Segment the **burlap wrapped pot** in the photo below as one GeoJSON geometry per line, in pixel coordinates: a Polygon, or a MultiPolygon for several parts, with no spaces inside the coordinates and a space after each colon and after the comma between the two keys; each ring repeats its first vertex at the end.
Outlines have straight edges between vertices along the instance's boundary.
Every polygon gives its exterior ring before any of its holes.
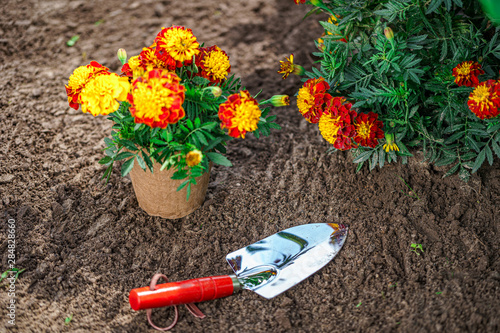
{"type": "Polygon", "coordinates": [[[130,174],[135,193],[140,207],[150,215],[157,216],[168,219],[175,219],[184,217],[193,212],[203,204],[208,186],[210,174],[211,164],[209,171],[196,179],[197,185],[191,185],[191,192],[189,200],[186,201],[187,188],[185,187],[180,191],[176,191],[184,180],[172,180],[171,178],[176,170],[174,167],[160,171],[161,165],[158,163],[154,163],[152,174],[149,169],[145,171],[135,162],[130,174]]]}

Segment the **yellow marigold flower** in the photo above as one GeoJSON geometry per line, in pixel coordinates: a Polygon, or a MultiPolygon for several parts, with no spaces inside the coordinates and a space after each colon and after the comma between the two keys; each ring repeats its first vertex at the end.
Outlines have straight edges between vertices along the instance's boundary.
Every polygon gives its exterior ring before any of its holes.
{"type": "Polygon", "coordinates": [[[188,166],[192,167],[198,165],[201,161],[203,156],[201,151],[199,150],[192,150],[194,151],[190,151],[186,156],[186,162],[188,166]]]}
{"type": "Polygon", "coordinates": [[[213,83],[219,83],[224,80],[225,80],[227,76],[231,69],[229,58],[226,52],[220,49],[218,46],[215,45],[207,48],[202,48],[198,58],[196,58],[196,65],[202,70],[197,74],[209,80],[213,83]]]}
{"type": "Polygon", "coordinates": [[[164,51],[170,55],[175,61],[183,62],[191,59],[199,53],[199,44],[196,40],[196,37],[192,34],[192,30],[179,26],[173,26],[169,28],[163,28],[157,36],[155,40],[156,46],[159,51],[164,51]]]}
{"type": "Polygon", "coordinates": [[[128,100],[131,105],[130,110],[134,118],[136,123],[144,123],[151,127],[155,127],[166,128],[168,124],[172,124],[176,123],[185,116],[185,112],[182,106],[185,98],[185,87],[180,84],[180,78],[174,73],[163,70],[152,70],[144,76],[137,79],[133,82],[131,93],[128,96],[128,100]]]}
{"type": "Polygon", "coordinates": [[[383,150],[384,148],[385,152],[394,151],[398,151],[400,150],[394,140],[394,134],[385,133],[386,144],[383,145],[383,150]]]}
{"type": "Polygon", "coordinates": [[[85,66],[81,66],[76,69],[69,78],[68,85],[65,86],[68,98],[69,105],[76,110],[78,110],[80,102],[80,93],[85,86],[95,75],[100,74],[108,74],[108,68],[103,66],[96,61],[92,61],[89,65],[85,66]]]}
{"type": "Polygon", "coordinates": [[[221,104],[220,103],[218,115],[221,121],[221,128],[228,128],[229,132],[228,134],[233,137],[238,138],[238,137],[245,138],[246,132],[251,132],[256,130],[261,114],[258,102],[253,98],[247,90],[243,90],[238,94],[234,94],[228,97],[227,101],[221,104]]]}
{"type": "Polygon", "coordinates": [[[276,73],[283,74],[283,79],[285,79],[291,74],[299,75],[303,75],[305,71],[303,67],[294,63],[294,57],[292,53],[285,61],[280,61],[280,70],[276,73]]]}
{"type": "Polygon", "coordinates": [[[116,74],[112,73],[108,75],[98,75],[85,85],[80,95],[82,111],[85,113],[90,112],[93,116],[102,115],[107,115],[115,111],[119,108],[119,103],[116,101],[122,101],[126,100],[130,85],[127,77],[121,77],[116,74]]]}

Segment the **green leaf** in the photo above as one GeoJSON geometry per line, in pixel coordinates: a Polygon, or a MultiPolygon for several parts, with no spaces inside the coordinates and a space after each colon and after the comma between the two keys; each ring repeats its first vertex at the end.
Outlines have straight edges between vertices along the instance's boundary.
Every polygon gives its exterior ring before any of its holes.
{"type": "Polygon", "coordinates": [[[232,164],[226,157],[218,153],[213,152],[209,152],[204,154],[213,162],[216,164],[230,167],[232,164]]]}
{"type": "Polygon", "coordinates": [[[119,142],[126,148],[132,151],[137,151],[138,149],[135,144],[131,141],[127,140],[120,140],[119,142]]]}
{"type": "Polygon", "coordinates": [[[146,163],[146,164],[151,172],[152,174],[153,172],[153,164],[149,156],[146,152],[142,151],[142,155],[146,163]]]}
{"type": "Polygon", "coordinates": [[[369,150],[364,152],[363,152],[359,155],[353,160],[353,163],[360,163],[365,161],[369,159],[374,150],[369,150]]]}
{"type": "Polygon", "coordinates": [[[106,164],[110,163],[113,159],[109,156],[106,156],[100,160],[99,161],[98,163],[101,164],[105,165],[106,164]]]}
{"type": "Polygon", "coordinates": [[[136,159],[138,162],[140,167],[144,170],[146,170],[146,167],[144,159],[139,155],[136,155],[136,159]]]}
{"type": "Polygon", "coordinates": [[[133,156],[134,156],[136,155],[130,152],[122,152],[120,153],[116,156],[114,160],[118,161],[133,156]]]}
{"type": "Polygon", "coordinates": [[[493,150],[499,159],[500,157],[500,147],[496,141],[492,140],[492,141],[491,145],[493,150]]]}
{"type": "Polygon", "coordinates": [[[471,172],[471,173],[475,173],[481,166],[485,160],[486,154],[485,149],[483,149],[478,155],[474,163],[473,168],[471,172]]]}
{"type": "Polygon", "coordinates": [[[459,178],[463,181],[467,182],[470,178],[470,174],[469,171],[462,167],[461,166],[459,173],[459,178]]]}
{"type": "Polygon", "coordinates": [[[189,119],[187,119],[186,124],[189,129],[192,130],[194,129],[194,126],[191,120],[189,119]]]}
{"type": "Polygon", "coordinates": [[[208,144],[208,143],[205,137],[201,131],[198,131],[194,132],[194,133],[202,145],[207,146],[208,144]]]}
{"type": "Polygon", "coordinates": [[[186,193],[187,191],[186,197],[186,201],[188,201],[191,193],[191,184],[190,182],[187,186],[187,190],[186,193]]]}
{"type": "Polygon", "coordinates": [[[458,163],[450,169],[448,171],[443,177],[444,178],[450,176],[456,172],[460,166],[460,163],[458,163]]]}
{"type": "Polygon", "coordinates": [[[457,157],[456,156],[452,156],[450,157],[446,157],[439,160],[434,164],[437,166],[443,166],[448,165],[454,163],[457,159],[457,157]]]}
{"type": "Polygon", "coordinates": [[[189,179],[186,179],[185,181],[181,183],[181,184],[177,189],[176,191],[180,191],[181,190],[189,183],[189,179]]]}
{"type": "Polygon", "coordinates": [[[426,12],[425,14],[427,15],[437,10],[441,4],[442,4],[443,0],[432,0],[428,7],[426,12]]]}
{"type": "Polygon", "coordinates": [[[488,145],[487,144],[483,150],[486,152],[486,155],[489,165],[492,165],[493,163],[493,155],[492,151],[488,145]]]}
{"type": "Polygon", "coordinates": [[[132,169],[134,165],[134,158],[130,158],[130,159],[123,163],[121,170],[121,173],[122,177],[125,177],[132,169]]]}

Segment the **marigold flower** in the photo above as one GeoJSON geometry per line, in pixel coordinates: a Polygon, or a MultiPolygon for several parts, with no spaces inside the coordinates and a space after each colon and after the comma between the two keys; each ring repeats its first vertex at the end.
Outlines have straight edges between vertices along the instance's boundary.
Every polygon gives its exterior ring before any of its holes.
{"type": "Polygon", "coordinates": [[[280,70],[276,73],[283,74],[283,79],[285,79],[291,74],[299,75],[299,76],[304,74],[305,70],[302,66],[293,63],[294,56],[291,53],[290,57],[286,58],[286,61],[280,61],[280,70]]]}
{"type": "Polygon", "coordinates": [[[132,90],[127,99],[131,105],[130,111],[134,118],[136,123],[144,123],[151,127],[155,127],[166,128],[168,124],[172,124],[176,123],[185,116],[185,112],[182,106],[185,98],[185,87],[180,84],[180,78],[174,73],[163,70],[153,70],[135,80],[132,85],[132,90]]]}
{"type": "Polygon", "coordinates": [[[488,80],[477,85],[469,97],[468,104],[469,109],[480,119],[488,119],[496,117],[500,114],[500,82],[493,80],[488,80]]]}
{"type": "Polygon", "coordinates": [[[191,59],[199,53],[199,44],[196,40],[196,38],[193,34],[191,29],[187,29],[181,26],[174,26],[167,28],[162,28],[155,39],[158,52],[162,53],[164,52],[174,59],[175,61],[184,62],[191,59]]]}
{"type": "Polygon", "coordinates": [[[229,96],[226,102],[220,104],[218,114],[221,121],[221,129],[228,128],[229,132],[228,134],[232,137],[239,138],[237,137],[245,138],[246,132],[251,132],[256,130],[261,114],[258,102],[253,98],[247,90],[243,90],[238,94],[234,94],[229,96]]]}
{"type": "Polygon", "coordinates": [[[196,149],[195,150],[188,152],[186,156],[186,162],[188,166],[192,167],[198,165],[201,161],[203,156],[201,151],[196,149]]]}
{"type": "Polygon", "coordinates": [[[394,138],[394,134],[390,133],[387,133],[385,134],[386,144],[384,144],[382,148],[386,151],[384,152],[394,151],[398,151],[400,150],[396,143],[395,142],[394,138]]]}
{"type": "Polygon", "coordinates": [[[377,120],[378,114],[371,112],[367,113],[369,114],[361,113],[356,117],[354,127],[355,125],[356,133],[353,140],[362,146],[374,148],[378,145],[378,139],[384,138],[384,133],[382,129],[383,123],[377,120]]]}
{"type": "Polygon", "coordinates": [[[139,56],[141,63],[141,67],[145,70],[150,71],[154,69],[165,69],[171,71],[175,71],[176,68],[182,66],[182,62],[178,62],[167,53],[162,51],[156,47],[156,43],[151,46],[143,49],[139,56]]]}
{"type": "Polygon", "coordinates": [[[80,98],[79,97],[80,93],[87,83],[95,76],[99,74],[109,74],[108,68],[103,66],[95,61],[91,61],[89,65],[81,66],[74,70],[72,74],[69,78],[68,85],[65,86],[68,98],[69,106],[77,110],[78,110],[80,102],[80,98]]]}
{"type": "Polygon", "coordinates": [[[342,150],[347,150],[358,146],[353,142],[352,138],[355,133],[354,120],[356,116],[356,111],[351,110],[352,104],[350,103],[345,103],[345,98],[341,97],[332,97],[328,94],[325,108],[319,119],[319,129],[322,136],[337,149],[342,150]]]}
{"type": "Polygon", "coordinates": [[[465,61],[456,66],[453,70],[453,75],[455,78],[455,83],[460,86],[476,87],[479,83],[478,76],[485,73],[481,66],[478,62],[470,61],[465,61]]]}
{"type": "Polygon", "coordinates": [[[201,70],[197,75],[203,77],[207,79],[211,82],[217,84],[226,79],[227,76],[231,69],[229,58],[226,52],[220,49],[218,46],[215,45],[207,48],[201,48],[199,54],[196,58],[196,63],[197,67],[201,70]]]}
{"type": "Polygon", "coordinates": [[[301,3],[303,4],[307,1],[305,0],[294,0],[297,5],[301,3]]]}
{"type": "Polygon", "coordinates": [[[107,115],[117,110],[120,105],[117,101],[122,101],[126,100],[130,85],[127,77],[121,77],[114,73],[110,73],[109,75],[98,75],[91,79],[82,90],[80,95],[82,111],[85,113],[90,112],[93,116],[102,115],[107,115]]]}
{"type": "Polygon", "coordinates": [[[300,112],[308,122],[313,123],[318,123],[320,117],[322,113],[322,108],[325,101],[325,97],[329,88],[330,88],[328,84],[322,77],[318,79],[310,79],[305,82],[302,88],[299,89],[297,100],[297,105],[300,112]]]}

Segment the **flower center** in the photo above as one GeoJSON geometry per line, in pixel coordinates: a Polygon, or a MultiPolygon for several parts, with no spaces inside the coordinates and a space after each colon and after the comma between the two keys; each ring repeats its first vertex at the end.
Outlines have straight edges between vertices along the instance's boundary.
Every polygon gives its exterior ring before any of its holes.
{"type": "Polygon", "coordinates": [[[473,93],[471,97],[471,99],[475,101],[477,103],[489,103],[490,101],[490,96],[489,87],[485,85],[481,85],[476,88],[473,93]]]}
{"type": "Polygon", "coordinates": [[[367,123],[361,123],[356,126],[356,130],[358,134],[358,136],[364,139],[368,139],[370,136],[371,130],[370,132],[371,126],[371,124],[367,123]]]}
{"type": "Polygon", "coordinates": [[[457,73],[460,75],[466,76],[470,74],[471,72],[471,63],[464,63],[463,65],[457,68],[457,73]]]}
{"type": "Polygon", "coordinates": [[[297,100],[297,104],[299,111],[303,114],[307,113],[310,109],[313,104],[313,102],[314,98],[310,92],[308,87],[303,87],[299,89],[297,100]]]}
{"type": "Polygon", "coordinates": [[[334,144],[337,138],[337,135],[340,128],[340,121],[341,117],[340,116],[333,118],[332,118],[328,115],[323,115],[319,120],[319,128],[320,132],[322,135],[329,143],[334,144]]]}

